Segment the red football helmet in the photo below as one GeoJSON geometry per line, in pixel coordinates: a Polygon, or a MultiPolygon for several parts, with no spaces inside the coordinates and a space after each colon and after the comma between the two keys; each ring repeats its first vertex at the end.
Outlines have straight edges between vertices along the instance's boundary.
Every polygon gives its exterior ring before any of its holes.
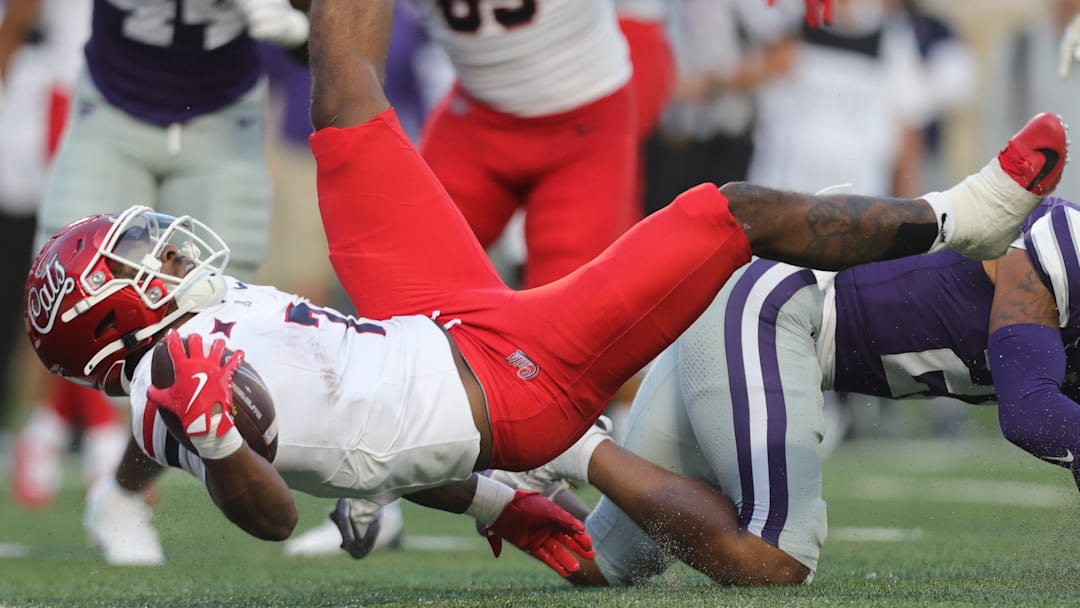
{"type": "Polygon", "coordinates": [[[223,271],[229,259],[229,248],[210,228],[187,216],[176,218],[154,212],[138,205],[118,214],[88,216],[65,227],[45,244],[30,269],[25,290],[24,322],[36,353],[50,371],[117,396],[128,392],[127,358],[152,344],[155,336],[185,313],[196,312],[220,301],[224,290],[223,271]],[[162,259],[173,259],[169,272],[164,271],[162,259]]]}

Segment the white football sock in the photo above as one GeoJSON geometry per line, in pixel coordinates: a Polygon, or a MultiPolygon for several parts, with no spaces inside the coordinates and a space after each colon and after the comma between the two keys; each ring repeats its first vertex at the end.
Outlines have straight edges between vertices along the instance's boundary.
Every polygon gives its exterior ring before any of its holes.
{"type": "Polygon", "coordinates": [[[1003,255],[1020,234],[1019,226],[1043,198],[1027,191],[1006,174],[996,157],[976,173],[968,176],[958,184],[942,193],[931,193],[921,197],[929,203],[937,216],[941,231],[930,252],[951,249],[968,257],[978,259],[990,259],[1003,255]]]}

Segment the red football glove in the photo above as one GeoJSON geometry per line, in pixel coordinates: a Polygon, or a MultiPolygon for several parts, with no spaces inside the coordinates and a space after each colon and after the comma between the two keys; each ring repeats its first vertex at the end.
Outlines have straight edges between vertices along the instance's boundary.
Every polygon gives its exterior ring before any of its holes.
{"type": "Polygon", "coordinates": [[[199,334],[190,334],[187,338],[188,349],[186,353],[180,335],[173,329],[165,336],[174,371],[174,382],[170,387],[162,388],[152,385],[146,393],[149,401],[176,414],[180,419],[186,434],[193,439],[207,435],[213,430],[214,404],[222,404],[213,438],[221,438],[234,428],[231,405],[233,375],[244,359],[243,351],[237,349],[227,363],[222,363],[226,344],[220,339],[214,341],[209,354],[204,354],[202,338],[199,334]]]}
{"type": "Polygon", "coordinates": [[[592,560],[595,556],[591,539],[586,532],[582,523],[554,503],[535,492],[517,490],[514,497],[496,521],[485,529],[487,539],[496,558],[501,555],[503,537],[528,554],[538,559],[564,577],[580,569],[580,564],[567,548],[583,558],[592,560]]]}
{"type": "MultiPolygon", "coordinates": [[[[824,25],[831,25],[833,21],[833,0],[805,0],[805,21],[808,26],[812,28],[816,28],[824,25]]],[[[770,6],[775,5],[777,0],[767,0],[770,6]]]]}

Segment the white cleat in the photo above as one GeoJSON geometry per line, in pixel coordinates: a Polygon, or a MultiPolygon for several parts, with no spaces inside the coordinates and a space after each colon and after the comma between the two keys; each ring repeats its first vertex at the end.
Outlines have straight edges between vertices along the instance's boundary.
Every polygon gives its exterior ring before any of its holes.
{"type": "Polygon", "coordinates": [[[551,461],[540,467],[525,472],[491,471],[491,478],[515,489],[539,492],[550,499],[567,488],[588,485],[588,466],[593,453],[598,445],[604,441],[611,440],[612,422],[607,416],[601,416],[592,427],[568,449],[551,461]]]}
{"type": "Polygon", "coordinates": [[[307,530],[299,535],[286,541],[283,550],[285,555],[289,557],[317,557],[333,555],[338,555],[342,553],[342,537],[337,525],[328,519],[324,522],[307,530]]]}
{"type": "Polygon", "coordinates": [[[114,474],[121,460],[131,435],[130,430],[120,423],[100,425],[89,430],[84,434],[82,448],[83,479],[86,487],[91,489],[98,481],[114,474]]]}
{"type": "Polygon", "coordinates": [[[87,506],[84,518],[84,526],[91,540],[102,552],[107,564],[121,566],[152,566],[164,564],[165,559],[157,532],[151,523],[152,512],[141,493],[133,493],[120,488],[112,477],[107,477],[94,484],[87,496],[87,506]]]}

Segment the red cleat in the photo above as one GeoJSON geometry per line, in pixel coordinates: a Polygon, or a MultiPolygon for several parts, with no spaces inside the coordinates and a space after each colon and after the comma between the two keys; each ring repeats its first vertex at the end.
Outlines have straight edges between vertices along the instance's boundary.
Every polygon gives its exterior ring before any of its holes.
{"type": "Polygon", "coordinates": [[[1017,183],[1033,194],[1045,196],[1051,193],[1059,182],[1065,165],[1068,159],[1068,132],[1067,127],[1060,117],[1049,113],[1040,113],[1031,119],[1018,133],[1014,135],[1000,152],[997,157],[1002,169],[1017,183]]]}
{"type": "MultiPolygon", "coordinates": [[[[941,214],[941,235],[930,252],[948,248],[974,259],[992,259],[1006,253],[1010,245],[1020,234],[1020,226],[1042,199],[1057,186],[1068,158],[1069,143],[1066,126],[1058,116],[1044,113],[1036,116],[1024,126],[984,168],[943,193],[948,204],[940,203],[939,208],[946,209],[951,206],[951,211],[941,214]]],[[[941,196],[932,194],[927,197],[941,196]]]]}

